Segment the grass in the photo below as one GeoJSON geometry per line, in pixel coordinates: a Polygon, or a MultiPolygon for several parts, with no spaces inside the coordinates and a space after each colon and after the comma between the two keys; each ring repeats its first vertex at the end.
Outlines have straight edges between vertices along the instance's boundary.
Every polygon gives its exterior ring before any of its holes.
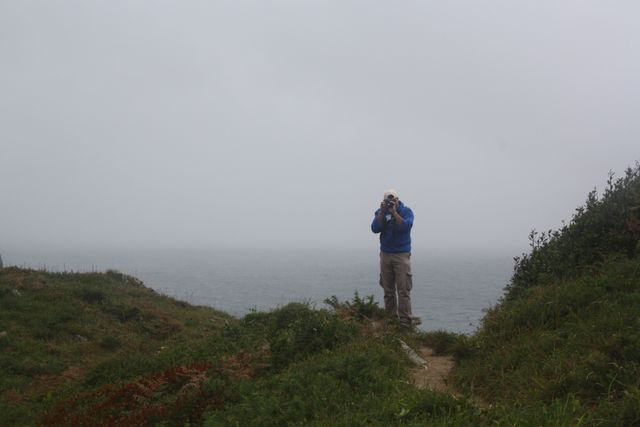
{"type": "Polygon", "coordinates": [[[114,272],[100,273],[52,273],[11,268],[0,269],[0,330],[7,333],[0,341],[0,404],[1,424],[30,423],[35,414],[57,398],[70,395],[85,388],[111,381],[129,378],[163,365],[163,358],[148,359],[163,349],[179,348],[201,340],[224,327],[225,323],[236,321],[228,315],[203,307],[195,307],[158,294],[145,287],[137,279],[114,272]]]}
{"type": "MultiPolygon", "coordinates": [[[[0,425],[89,425],[115,423],[131,425],[236,425],[240,426],[299,425],[459,426],[480,425],[572,425],[588,411],[582,400],[568,398],[548,401],[515,402],[482,409],[448,394],[416,389],[409,381],[410,362],[399,348],[399,337],[417,347],[428,344],[441,353],[456,354],[466,368],[471,366],[470,352],[478,356],[474,338],[442,332],[408,332],[394,326],[372,298],[355,296],[352,302],[329,298],[329,309],[312,309],[308,304],[294,303],[269,312],[254,312],[238,320],[208,308],[191,306],[152,292],[135,279],[115,273],[63,274],[9,268],[0,272],[1,329],[8,333],[2,340],[2,368],[0,425]],[[371,329],[371,321],[382,323],[383,329],[371,329]]],[[[633,413],[633,396],[625,396],[625,414],[633,413]]],[[[602,407],[599,413],[604,417],[620,408],[602,407]]]]}
{"type": "Polygon", "coordinates": [[[328,300],[329,309],[312,309],[308,304],[294,303],[269,312],[253,312],[239,320],[205,307],[194,307],[152,292],[133,278],[115,273],[61,274],[8,268],[0,271],[0,329],[8,331],[1,342],[0,425],[77,425],[119,423],[130,425],[318,425],[478,426],[488,425],[631,425],[636,420],[638,399],[637,342],[633,340],[638,312],[629,312],[627,305],[637,306],[637,260],[614,260],[600,275],[528,290],[530,297],[489,311],[482,330],[472,337],[439,331],[428,332],[406,331],[394,326],[372,298],[355,296],[353,301],[328,300]],[[455,376],[462,392],[474,393],[493,403],[493,407],[479,408],[468,401],[443,393],[417,389],[409,382],[410,363],[398,346],[399,337],[415,347],[429,345],[439,353],[455,355],[459,364],[455,376]],[[371,321],[383,324],[383,329],[371,329],[371,321]],[[585,316],[593,320],[591,325],[578,320],[585,316]]]}
{"type": "Polygon", "coordinates": [[[579,208],[571,223],[554,232],[532,233],[531,253],[516,258],[514,274],[502,300],[487,311],[481,327],[472,337],[440,331],[418,332],[397,327],[370,295],[342,302],[333,297],[326,299],[327,309],[313,309],[309,304],[293,303],[269,312],[252,312],[240,320],[206,307],[196,307],[153,292],[136,279],[113,271],[102,273],[53,273],[13,268],[0,269],[0,425],[60,425],[347,426],[640,426],[640,164],[621,180],[610,180],[602,199],[591,192],[584,207],[579,208]],[[410,362],[398,345],[400,338],[415,348],[429,345],[436,353],[453,355],[457,365],[450,380],[466,398],[456,398],[449,394],[417,389],[410,383],[410,362]]]}
{"type": "Polygon", "coordinates": [[[571,424],[614,426],[640,425],[640,269],[640,169],[640,163],[622,178],[615,181],[611,175],[602,199],[591,192],[584,207],[578,207],[571,223],[558,230],[539,234],[531,232],[531,252],[517,258],[513,276],[504,297],[497,306],[488,310],[480,330],[466,341],[454,377],[459,387],[480,396],[485,400],[506,408],[535,408],[547,413],[566,414],[571,424]]]}
{"type": "Polygon", "coordinates": [[[470,354],[460,360],[455,378],[460,386],[473,391],[489,401],[512,405],[529,406],[541,403],[552,405],[570,399],[583,407],[583,414],[590,423],[609,425],[640,425],[640,402],[637,391],[640,383],[640,277],[637,272],[640,262],[636,259],[613,259],[604,263],[598,275],[587,274],[579,277],[531,288],[520,299],[505,302],[487,314],[482,329],[469,340],[470,354]]]}

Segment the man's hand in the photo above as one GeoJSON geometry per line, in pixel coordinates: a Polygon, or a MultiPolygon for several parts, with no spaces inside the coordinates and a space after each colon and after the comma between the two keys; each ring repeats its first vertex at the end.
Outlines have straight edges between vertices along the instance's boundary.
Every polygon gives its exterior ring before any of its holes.
{"type": "Polygon", "coordinates": [[[383,226],[384,222],[384,218],[385,214],[387,208],[384,200],[383,200],[380,205],[380,210],[379,208],[378,214],[376,218],[377,221],[380,226],[383,226]]]}
{"type": "Polygon", "coordinates": [[[396,198],[392,203],[390,209],[389,207],[390,212],[393,216],[396,222],[396,224],[401,224],[405,221],[404,220],[397,211],[398,204],[398,200],[396,198]]]}

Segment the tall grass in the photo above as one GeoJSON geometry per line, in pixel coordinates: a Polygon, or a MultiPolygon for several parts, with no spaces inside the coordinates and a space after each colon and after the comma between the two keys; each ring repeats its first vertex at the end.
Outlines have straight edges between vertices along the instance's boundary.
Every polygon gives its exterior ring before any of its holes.
{"type": "Polygon", "coordinates": [[[640,200],[640,168],[627,170],[625,177],[615,180],[611,175],[603,197],[597,198],[595,191],[589,194],[586,204],[578,209],[571,223],[558,230],[539,234],[532,232],[531,252],[516,259],[513,276],[502,301],[487,312],[480,329],[468,342],[468,354],[460,359],[455,376],[458,385],[468,391],[481,395],[485,400],[509,407],[523,407],[563,408],[562,402],[570,402],[571,411],[575,413],[572,422],[588,425],[640,425],[640,299],[640,258],[638,229],[640,200]]]}

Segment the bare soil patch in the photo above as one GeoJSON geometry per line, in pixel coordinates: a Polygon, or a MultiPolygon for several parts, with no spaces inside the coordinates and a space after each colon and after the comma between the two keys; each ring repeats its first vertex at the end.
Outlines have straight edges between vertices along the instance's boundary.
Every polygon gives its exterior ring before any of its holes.
{"type": "MultiPolygon", "coordinates": [[[[416,352],[423,360],[414,368],[410,372],[410,380],[416,387],[449,394],[458,399],[464,399],[464,395],[455,389],[449,379],[450,374],[455,365],[453,358],[449,356],[441,356],[435,355],[433,349],[426,347],[422,347],[416,352]]],[[[476,396],[470,396],[470,402],[479,408],[484,409],[489,408],[491,405],[476,396]]]]}
{"type": "Polygon", "coordinates": [[[424,347],[418,350],[418,354],[425,360],[423,364],[412,369],[410,376],[412,383],[417,387],[423,389],[428,389],[440,392],[449,393],[459,398],[459,393],[455,392],[448,382],[449,375],[455,364],[453,358],[449,356],[436,356],[431,348],[424,347]]]}

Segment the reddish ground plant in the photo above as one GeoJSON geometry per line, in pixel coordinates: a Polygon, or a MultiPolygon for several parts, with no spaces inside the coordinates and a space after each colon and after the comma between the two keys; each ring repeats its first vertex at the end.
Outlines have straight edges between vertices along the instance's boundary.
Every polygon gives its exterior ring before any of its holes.
{"type": "Polygon", "coordinates": [[[147,426],[166,421],[178,424],[201,421],[204,410],[216,409],[224,406],[224,397],[206,389],[205,382],[212,376],[219,376],[233,380],[242,380],[253,379],[267,367],[268,349],[263,349],[256,355],[246,352],[242,352],[226,357],[216,366],[208,362],[172,367],[162,372],[144,377],[122,386],[107,385],[94,392],[79,395],[67,400],[59,402],[40,419],[40,424],[50,426],[87,426],[91,425],[110,426],[147,426]]]}
{"type": "Polygon", "coordinates": [[[199,420],[206,408],[222,404],[215,396],[210,396],[202,389],[207,377],[207,373],[213,366],[209,363],[197,363],[191,365],[172,367],[161,373],[142,378],[134,382],[119,387],[107,385],[92,393],[77,396],[58,403],[41,420],[42,425],[71,425],[80,426],[91,425],[114,426],[145,426],[168,420],[186,422],[199,420]]]}
{"type": "Polygon", "coordinates": [[[261,371],[270,365],[264,361],[264,359],[269,350],[263,350],[256,356],[255,356],[247,352],[240,352],[224,359],[218,371],[223,375],[233,379],[251,379],[257,376],[261,371]]]}

